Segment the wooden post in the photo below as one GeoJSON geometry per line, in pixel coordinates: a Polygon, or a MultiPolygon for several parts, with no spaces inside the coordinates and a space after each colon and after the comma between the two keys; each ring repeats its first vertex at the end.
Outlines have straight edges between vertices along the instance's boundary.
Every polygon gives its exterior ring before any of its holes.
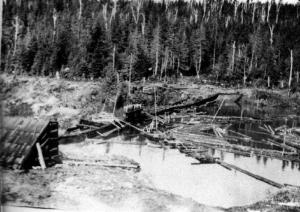
{"type": "Polygon", "coordinates": [[[38,152],[38,156],[39,162],[42,168],[43,169],[47,168],[46,167],[42,151],[42,150],[40,145],[37,141],[36,146],[38,152]]]}

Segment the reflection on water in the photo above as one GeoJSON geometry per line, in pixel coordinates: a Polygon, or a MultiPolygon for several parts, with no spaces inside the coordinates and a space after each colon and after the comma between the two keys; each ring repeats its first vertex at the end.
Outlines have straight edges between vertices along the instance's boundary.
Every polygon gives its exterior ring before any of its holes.
{"type": "MultiPolygon", "coordinates": [[[[300,115],[299,117],[300,111],[298,111],[299,114],[289,114],[290,111],[287,109],[278,108],[274,107],[268,108],[255,107],[254,105],[248,104],[239,105],[231,102],[225,102],[221,109],[219,110],[218,115],[219,116],[231,117],[231,119],[224,119],[216,121],[224,128],[228,129],[228,136],[235,136],[239,133],[247,136],[251,138],[251,141],[237,138],[228,141],[233,144],[237,144],[245,146],[249,146],[254,148],[267,149],[282,151],[281,147],[269,141],[272,140],[278,143],[283,143],[283,138],[281,137],[274,138],[270,133],[271,132],[265,130],[266,126],[270,126],[272,130],[285,125],[289,128],[294,127],[300,127],[300,115]]],[[[210,115],[214,115],[219,106],[215,105],[216,106],[204,108],[203,111],[210,115]]],[[[201,126],[194,125],[187,130],[192,133],[200,133],[201,126]]],[[[207,133],[215,134],[212,131],[207,133]]],[[[257,158],[258,161],[262,158],[257,158]]],[[[285,166],[283,163],[283,168],[285,166]]]]}
{"type": "MultiPolygon", "coordinates": [[[[278,190],[275,188],[241,173],[234,171],[230,171],[216,164],[198,165],[191,165],[195,160],[187,157],[176,150],[170,149],[166,150],[139,145],[130,145],[113,143],[109,143],[109,146],[99,146],[99,148],[103,148],[103,152],[110,154],[123,155],[135,160],[141,165],[141,174],[146,174],[153,183],[158,189],[162,189],[175,194],[194,199],[200,203],[216,206],[228,207],[249,204],[264,199],[269,193],[278,190]]],[[[238,157],[230,153],[226,153],[211,149],[212,154],[219,157],[226,162],[233,164],[280,183],[286,183],[300,185],[300,172],[292,168],[291,164],[285,163],[285,167],[283,170],[281,161],[273,159],[269,161],[265,158],[251,157],[238,157]]],[[[297,166],[297,163],[292,166],[297,166]]]]}

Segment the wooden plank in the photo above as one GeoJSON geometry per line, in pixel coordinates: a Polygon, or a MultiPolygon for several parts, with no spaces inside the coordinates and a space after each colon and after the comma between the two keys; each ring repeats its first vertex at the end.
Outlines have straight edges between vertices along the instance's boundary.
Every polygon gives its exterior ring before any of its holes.
{"type": "Polygon", "coordinates": [[[95,129],[99,129],[101,128],[93,125],[81,124],[77,124],[78,127],[82,127],[95,129]]]}
{"type": "Polygon", "coordinates": [[[42,151],[41,147],[38,141],[36,144],[36,146],[38,153],[38,159],[40,164],[42,168],[43,169],[47,168],[46,167],[42,151]]]}

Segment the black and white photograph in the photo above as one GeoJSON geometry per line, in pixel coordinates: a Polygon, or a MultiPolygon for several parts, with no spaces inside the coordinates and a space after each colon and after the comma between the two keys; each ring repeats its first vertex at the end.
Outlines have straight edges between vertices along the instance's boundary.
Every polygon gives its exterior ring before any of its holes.
{"type": "Polygon", "coordinates": [[[300,212],[300,0],[0,0],[0,212],[300,212]]]}

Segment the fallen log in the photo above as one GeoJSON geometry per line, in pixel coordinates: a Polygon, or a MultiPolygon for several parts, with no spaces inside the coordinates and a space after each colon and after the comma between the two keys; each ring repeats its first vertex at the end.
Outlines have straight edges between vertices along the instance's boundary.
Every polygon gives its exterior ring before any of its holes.
{"type": "Polygon", "coordinates": [[[66,161],[62,164],[65,164],[71,166],[77,166],[81,165],[86,166],[98,166],[114,168],[118,168],[133,169],[140,169],[140,166],[138,165],[132,165],[116,164],[106,164],[94,162],[89,162],[73,161],[66,161]]]}
{"type": "Polygon", "coordinates": [[[285,186],[281,184],[268,179],[258,175],[252,173],[248,171],[231,164],[229,164],[225,162],[221,161],[218,161],[216,162],[224,167],[228,167],[228,169],[233,169],[245,174],[256,179],[266,183],[275,187],[280,188],[284,187],[285,186]]]}
{"type": "MultiPolygon", "coordinates": [[[[156,115],[164,114],[165,113],[170,112],[174,112],[172,111],[177,110],[187,108],[194,106],[200,106],[205,104],[209,102],[215,101],[218,98],[219,94],[215,94],[215,95],[209,97],[205,99],[203,99],[199,101],[194,102],[186,104],[179,105],[173,106],[166,108],[161,109],[156,111],[156,115]]],[[[151,111],[150,114],[155,115],[155,111],[151,111]]]]}
{"type": "Polygon", "coordinates": [[[268,138],[267,141],[271,143],[276,145],[277,146],[281,147],[283,149],[289,150],[293,152],[297,152],[296,148],[290,146],[284,143],[281,143],[272,139],[268,138]]]}

